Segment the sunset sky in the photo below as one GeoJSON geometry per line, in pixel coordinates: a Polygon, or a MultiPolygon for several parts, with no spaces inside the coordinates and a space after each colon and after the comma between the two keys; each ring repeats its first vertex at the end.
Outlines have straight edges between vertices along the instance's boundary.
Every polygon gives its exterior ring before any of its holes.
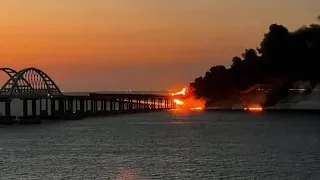
{"type": "MultiPolygon", "coordinates": [[[[213,65],[221,64],[229,66],[233,56],[241,54],[245,48],[257,47],[271,23],[278,23],[287,26],[290,30],[294,30],[301,26],[316,23],[320,8],[320,0],[270,0],[266,1],[256,0],[0,0],[0,66],[18,69],[32,66],[42,69],[53,78],[62,90],[71,91],[120,90],[130,89],[135,90],[160,89],[167,89],[180,85],[190,83],[195,78],[202,75],[213,65]]],[[[4,75],[0,75],[1,83],[4,83],[4,75]]]]}

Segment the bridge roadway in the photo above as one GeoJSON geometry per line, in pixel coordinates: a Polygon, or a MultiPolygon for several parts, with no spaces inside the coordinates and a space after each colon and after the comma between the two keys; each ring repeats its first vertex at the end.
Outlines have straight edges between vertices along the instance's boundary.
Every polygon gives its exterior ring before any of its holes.
{"type": "Polygon", "coordinates": [[[39,69],[33,68],[27,68],[20,71],[15,71],[8,68],[0,68],[0,71],[6,73],[9,77],[8,81],[4,84],[0,90],[0,104],[4,110],[0,112],[0,124],[10,124],[14,123],[25,124],[37,124],[46,119],[79,119],[87,117],[112,115],[113,114],[118,114],[135,113],[155,111],[166,110],[175,108],[175,104],[171,96],[155,94],[122,94],[90,93],[86,95],[66,95],[62,93],[57,85],[49,76],[39,69]]]}

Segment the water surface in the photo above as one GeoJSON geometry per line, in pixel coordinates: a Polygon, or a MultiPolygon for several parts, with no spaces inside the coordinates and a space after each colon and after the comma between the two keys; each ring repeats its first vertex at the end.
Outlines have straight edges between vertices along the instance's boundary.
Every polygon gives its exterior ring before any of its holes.
{"type": "Polygon", "coordinates": [[[132,179],[285,179],[320,179],[320,118],[314,115],[302,114],[283,114],[270,113],[264,114],[201,112],[190,113],[177,111],[151,113],[87,119],[79,121],[49,122],[35,126],[0,126],[0,179],[132,179]]]}

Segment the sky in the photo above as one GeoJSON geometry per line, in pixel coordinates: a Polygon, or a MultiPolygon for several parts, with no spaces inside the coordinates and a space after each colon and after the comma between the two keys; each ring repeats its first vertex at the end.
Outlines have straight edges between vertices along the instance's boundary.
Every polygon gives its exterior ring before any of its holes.
{"type": "MultiPolygon", "coordinates": [[[[317,23],[317,17],[320,13],[320,0],[270,0],[266,1],[246,0],[102,0],[0,0],[0,67],[10,67],[17,70],[28,67],[36,67],[47,73],[63,91],[90,91],[113,90],[158,90],[171,89],[183,85],[187,85],[197,77],[204,75],[210,67],[221,64],[229,67],[233,56],[239,55],[247,48],[254,48],[258,46],[271,23],[283,24],[291,30],[313,23],[317,23]]],[[[0,83],[6,82],[3,73],[0,77],[0,83]]]]}

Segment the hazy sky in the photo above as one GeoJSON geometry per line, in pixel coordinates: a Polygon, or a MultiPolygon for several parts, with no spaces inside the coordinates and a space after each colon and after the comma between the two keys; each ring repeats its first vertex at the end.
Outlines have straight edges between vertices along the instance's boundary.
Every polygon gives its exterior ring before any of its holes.
{"type": "MultiPolygon", "coordinates": [[[[61,88],[68,91],[115,90],[134,89],[138,90],[155,89],[166,89],[183,84],[187,84],[197,77],[202,75],[213,65],[221,64],[229,66],[233,56],[241,54],[245,48],[257,47],[271,23],[280,23],[293,30],[301,26],[316,23],[320,8],[320,0],[270,0],[266,1],[258,0],[0,0],[0,66],[18,69],[25,67],[34,66],[43,70],[52,77],[61,88]]],[[[1,75],[2,80],[5,75],[1,75]]]]}

